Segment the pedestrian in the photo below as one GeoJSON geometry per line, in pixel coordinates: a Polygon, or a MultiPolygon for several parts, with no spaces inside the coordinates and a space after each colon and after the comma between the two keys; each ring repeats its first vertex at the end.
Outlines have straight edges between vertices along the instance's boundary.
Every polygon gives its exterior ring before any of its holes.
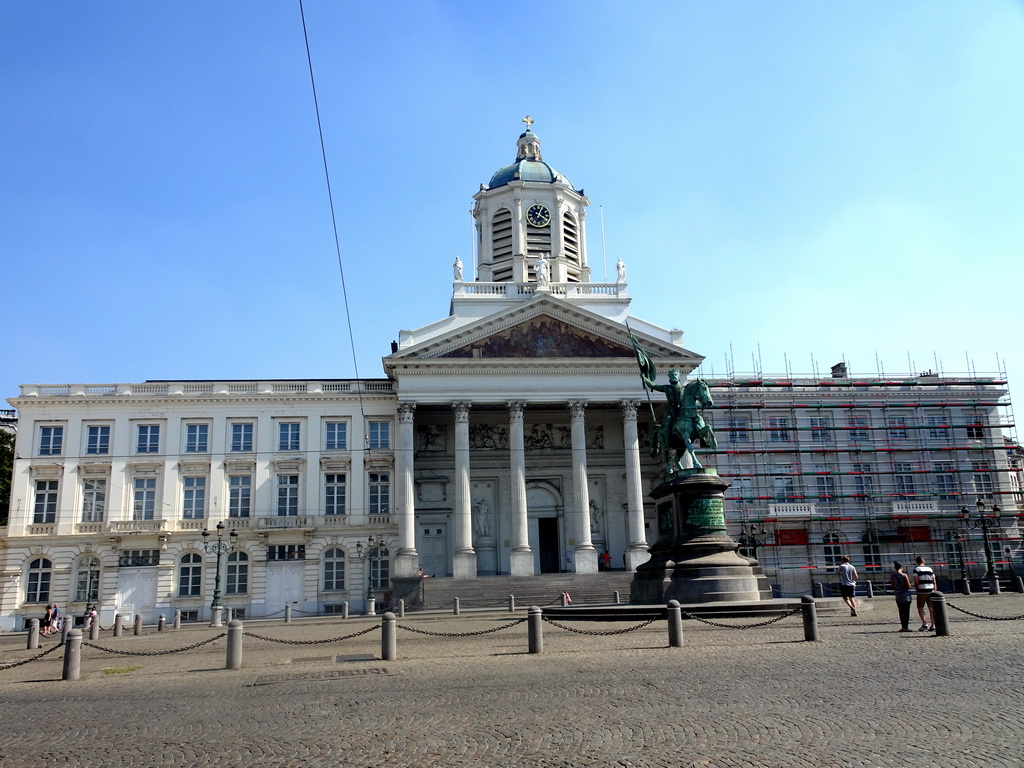
{"type": "Polygon", "coordinates": [[[935,577],[933,569],[926,565],[924,557],[918,556],[915,561],[916,565],[913,570],[916,593],[917,608],[922,624],[918,631],[934,630],[934,610],[930,599],[935,590],[935,577]],[[925,620],[925,610],[927,606],[929,620],[925,620]]]}
{"type": "Polygon", "coordinates": [[[609,571],[610,569],[610,560],[611,560],[609,552],[606,549],[603,554],[602,558],[604,565],[604,570],[609,571]]]}
{"type": "Polygon", "coordinates": [[[894,570],[890,580],[893,588],[901,625],[899,632],[909,632],[910,607],[913,597],[911,581],[908,575],[904,572],[902,563],[894,560],[893,564],[894,570]]]}
{"type": "Polygon", "coordinates": [[[844,602],[850,608],[851,616],[857,616],[856,603],[854,598],[857,576],[857,572],[855,568],[851,563],[849,557],[844,555],[840,560],[840,564],[838,568],[840,579],[840,593],[844,602]]]}
{"type": "Polygon", "coordinates": [[[44,616],[40,622],[40,634],[47,637],[50,633],[50,626],[52,619],[52,605],[47,604],[44,616]]]}

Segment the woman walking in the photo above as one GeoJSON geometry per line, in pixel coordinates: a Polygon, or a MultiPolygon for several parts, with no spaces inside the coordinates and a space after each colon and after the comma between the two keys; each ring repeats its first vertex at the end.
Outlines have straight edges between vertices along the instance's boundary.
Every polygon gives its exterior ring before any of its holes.
{"type": "Polygon", "coordinates": [[[903,570],[903,565],[897,561],[893,561],[894,571],[890,578],[898,608],[901,628],[898,632],[909,632],[910,609],[913,596],[910,578],[903,570]]]}

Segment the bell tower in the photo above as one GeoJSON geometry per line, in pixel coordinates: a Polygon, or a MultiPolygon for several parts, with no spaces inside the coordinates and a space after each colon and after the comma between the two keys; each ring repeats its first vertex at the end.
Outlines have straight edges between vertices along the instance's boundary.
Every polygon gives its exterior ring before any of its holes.
{"type": "Polygon", "coordinates": [[[531,128],[533,119],[527,115],[523,120],[528,128],[518,137],[515,162],[498,170],[474,197],[476,203],[472,212],[476,222],[478,249],[478,282],[530,282],[571,283],[590,282],[590,269],[587,262],[585,231],[586,207],[590,204],[582,189],[576,189],[568,178],[543,161],[540,149],[540,140],[531,128]]]}

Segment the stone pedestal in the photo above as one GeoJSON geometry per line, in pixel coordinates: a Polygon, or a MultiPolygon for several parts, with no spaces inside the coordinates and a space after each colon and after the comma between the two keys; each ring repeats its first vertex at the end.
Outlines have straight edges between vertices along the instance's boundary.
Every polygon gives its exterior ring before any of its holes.
{"type": "Polygon", "coordinates": [[[650,560],[637,567],[631,587],[630,602],[634,604],[663,604],[673,599],[685,604],[725,601],[755,601],[772,599],[771,590],[756,561],[737,554],[738,544],[727,534],[724,510],[724,491],[730,484],[718,476],[716,470],[704,468],[677,472],[650,493],[657,505],[658,539],[650,549],[650,560]]]}

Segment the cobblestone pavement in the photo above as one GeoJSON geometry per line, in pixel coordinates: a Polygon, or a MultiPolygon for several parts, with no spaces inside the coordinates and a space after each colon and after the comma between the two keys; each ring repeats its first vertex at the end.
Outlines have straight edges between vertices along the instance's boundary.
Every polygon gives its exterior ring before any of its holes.
{"type": "MultiPolygon", "coordinates": [[[[413,633],[403,626],[438,632],[477,631],[509,624],[509,614],[415,617],[399,620],[397,661],[380,661],[380,631],[321,645],[283,645],[246,637],[242,671],[225,671],[225,638],[180,654],[153,656],[114,655],[84,647],[81,681],[60,682],[62,651],[0,673],[0,768],[40,764],[68,766],[257,766],[263,768],[338,766],[732,766],[828,767],[935,766],[957,768],[1024,766],[1024,694],[1021,689],[1023,620],[985,621],[951,610],[951,637],[939,638],[930,633],[897,633],[892,599],[879,599],[859,617],[822,616],[819,643],[804,643],[800,615],[753,629],[727,630],[692,621],[684,622],[685,648],[668,648],[665,621],[611,637],[583,635],[545,625],[545,653],[528,655],[525,622],[479,637],[443,638],[413,633]]],[[[333,638],[375,625],[372,619],[248,622],[245,631],[269,637],[311,640],[333,638]]],[[[133,652],[183,648],[224,631],[195,625],[181,630],[113,638],[106,634],[95,644],[133,652]]],[[[1024,596],[950,596],[950,602],[985,616],[1024,615],[1024,596]]],[[[0,636],[0,665],[32,656],[21,634],[0,636]]],[[[601,631],[620,628],[618,624],[572,623],[582,629],[601,631]]]]}

